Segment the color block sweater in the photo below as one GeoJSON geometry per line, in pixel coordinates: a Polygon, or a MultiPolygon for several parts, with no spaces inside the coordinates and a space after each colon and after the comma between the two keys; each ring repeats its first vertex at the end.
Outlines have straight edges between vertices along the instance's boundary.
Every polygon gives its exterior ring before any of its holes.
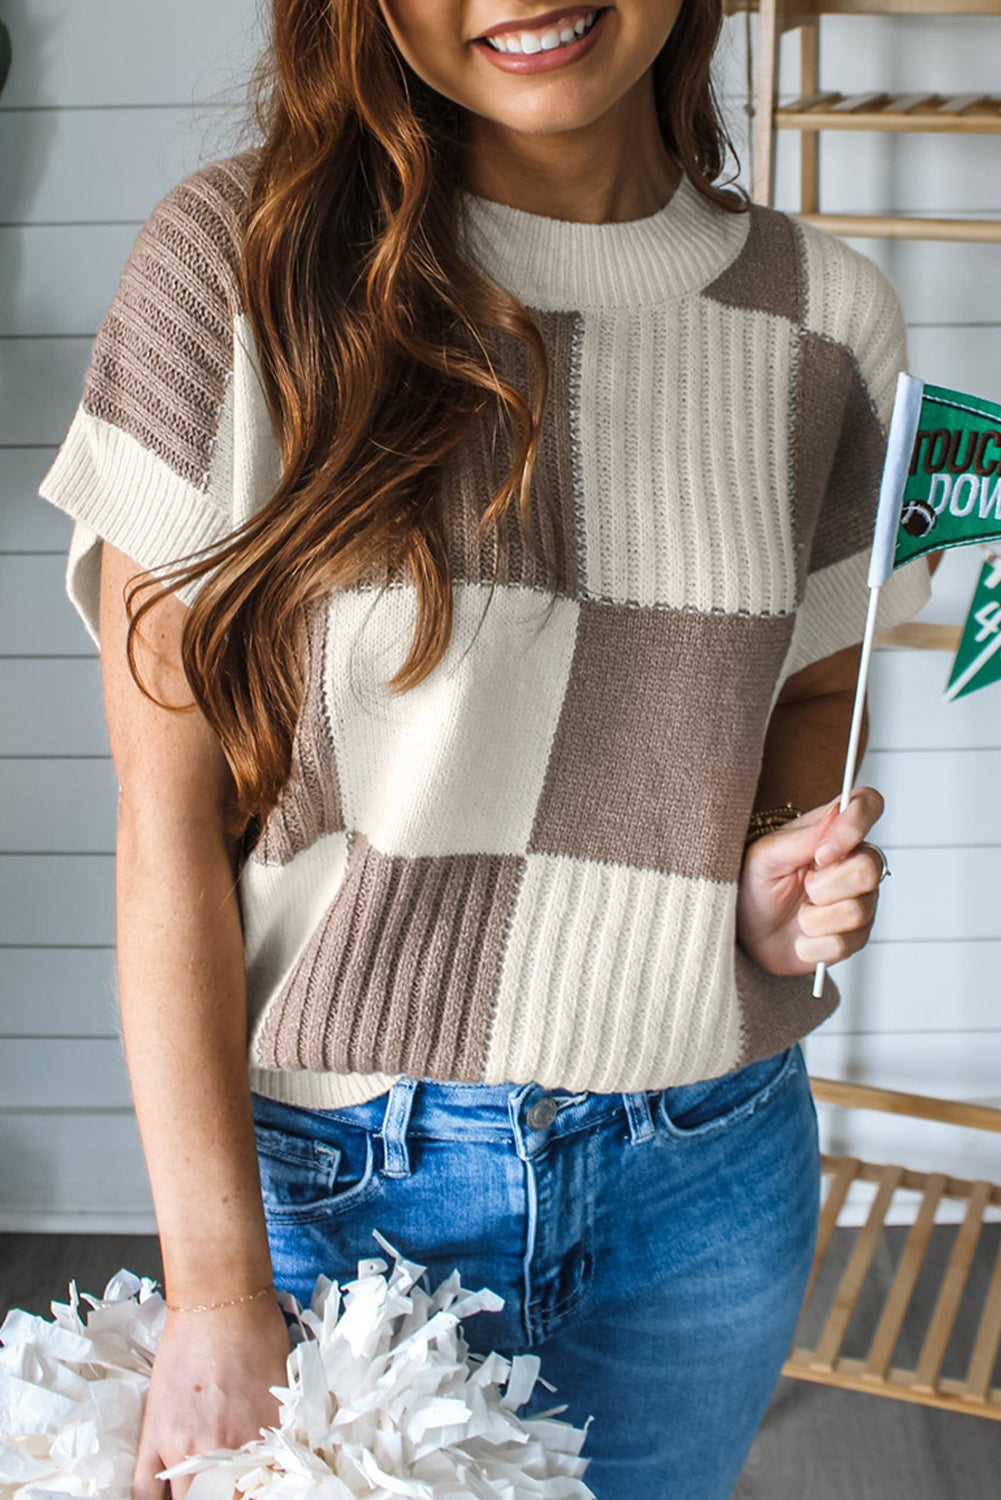
{"type": "MultiPolygon", "coordinates": [[[[725,212],[683,180],[667,204],[649,217],[601,225],[555,220],[464,193],[459,228],[462,252],[535,314],[552,370],[530,518],[560,563],[555,587],[508,517],[506,565],[489,601],[496,537],[478,538],[475,525],[503,473],[486,439],[465,443],[441,477],[455,618],[447,655],[417,688],[392,696],[385,685],[408,651],[416,616],[412,583],[335,590],[311,609],[304,701],[287,785],[239,870],[252,1088],[312,1108],[345,1105],[382,1093],[400,1075],[597,1091],[653,1089],[719,1075],[788,1046],[829,1016],[841,998],[833,976],[814,1000],[811,976],[774,977],[736,942],[737,883],[770,713],[789,674],[863,637],[868,556],[896,374],[905,366],[905,328],[896,292],[871,261],[832,236],[774,209],[725,212]]],[[[101,538],[153,572],[223,538],[272,496],[282,468],[237,279],[238,224],[255,160],[252,151],[200,170],[168,192],[140,232],[94,347],[79,406],[40,493],[76,520],[67,561],[67,591],[96,642],[101,538]]],[[[930,595],[926,560],[899,568],[880,593],[879,631],[916,616],[930,595]]],[[[505,375],[523,378],[523,354],[510,354],[505,375]]]]}

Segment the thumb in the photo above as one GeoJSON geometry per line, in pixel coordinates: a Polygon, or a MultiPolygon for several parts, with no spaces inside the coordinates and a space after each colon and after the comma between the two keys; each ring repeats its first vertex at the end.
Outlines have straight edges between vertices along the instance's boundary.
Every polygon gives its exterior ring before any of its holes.
{"type": "Polygon", "coordinates": [[[158,1478],[160,1463],[157,1456],[147,1451],[141,1451],[134,1470],[130,1493],[131,1500],[163,1500],[170,1493],[166,1484],[158,1478]]]}
{"type": "Polygon", "coordinates": [[[753,844],[756,874],[765,879],[773,879],[789,875],[811,865],[816,851],[839,812],[840,802],[839,796],[830,803],[810,810],[770,833],[755,840],[753,844]]]}

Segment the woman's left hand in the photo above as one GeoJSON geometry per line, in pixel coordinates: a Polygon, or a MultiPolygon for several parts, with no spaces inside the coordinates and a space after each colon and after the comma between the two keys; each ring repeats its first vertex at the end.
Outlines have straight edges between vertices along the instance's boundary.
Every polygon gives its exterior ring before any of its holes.
{"type": "Polygon", "coordinates": [[[745,952],[767,971],[781,976],[811,972],[819,961],[830,966],[865,946],[875,917],[882,862],[878,853],[863,842],[884,809],[884,799],[874,787],[855,787],[843,813],[838,812],[840,798],[807,812],[773,832],[755,839],[746,849],[738,885],[736,935],[745,952]]]}

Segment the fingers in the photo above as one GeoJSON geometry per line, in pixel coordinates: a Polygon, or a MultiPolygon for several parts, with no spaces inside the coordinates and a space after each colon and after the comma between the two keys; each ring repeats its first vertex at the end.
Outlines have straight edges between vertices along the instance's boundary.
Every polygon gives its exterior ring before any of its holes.
{"type": "MultiPolygon", "coordinates": [[[[844,812],[839,811],[840,799],[813,809],[786,823],[770,834],[759,837],[750,845],[749,872],[764,879],[774,879],[793,872],[832,867],[845,859],[856,850],[872,826],[882,814],[884,803],[882,796],[874,787],[855,788],[844,812]]],[[[877,874],[882,868],[877,856],[869,855],[869,859],[876,861],[877,874]]],[[[856,892],[846,886],[839,894],[850,895],[856,892]]],[[[858,890],[870,888],[873,883],[859,885],[858,890]]],[[[862,869],[861,865],[856,867],[855,876],[862,869]]]]}
{"type": "Polygon", "coordinates": [[[801,961],[835,963],[860,950],[868,940],[875,917],[878,901],[878,887],[883,868],[882,860],[875,850],[861,845],[860,830],[867,832],[883,811],[883,798],[874,788],[858,788],[850,804],[832,825],[827,842],[839,841],[842,851],[836,863],[823,864],[819,848],[815,861],[823,867],[807,871],[803,881],[807,900],[799,908],[797,916],[800,935],[794,940],[794,950],[801,961]]]}
{"type": "Polygon", "coordinates": [[[822,905],[803,904],[799,911],[799,925],[805,936],[820,937],[843,933],[852,933],[871,926],[876,911],[877,895],[873,892],[860,897],[822,905]]]}
{"type": "Polygon", "coordinates": [[[876,788],[863,786],[854,789],[844,811],[840,811],[840,799],[813,809],[771,833],[751,841],[745,852],[742,876],[747,876],[746,893],[750,903],[761,902],[771,883],[793,875],[805,899],[782,920],[794,922],[793,948],[801,964],[836,963],[861,949],[868,940],[876,913],[879,883],[885,866],[877,850],[865,846],[867,835],[884,811],[884,799],[876,788]]]}
{"type": "Polygon", "coordinates": [[[800,932],[793,944],[797,957],[808,963],[835,963],[860,950],[868,940],[876,913],[878,894],[874,889],[862,895],[821,905],[802,903],[796,915],[800,932]]]}
{"type": "Polygon", "coordinates": [[[884,810],[884,799],[875,787],[854,788],[848,807],[833,820],[815,854],[815,868],[806,872],[803,885],[807,900],[798,911],[800,934],[794,942],[794,951],[803,962],[835,963],[860,950],[869,939],[878,904],[878,888],[884,865],[877,851],[863,846],[865,837],[884,810]]]}
{"type": "Polygon", "coordinates": [[[885,805],[883,797],[874,787],[863,786],[853,789],[847,808],[833,819],[815,853],[814,860],[817,868],[825,868],[845,858],[864,840],[875,823],[882,815],[885,805]]]}
{"type": "Polygon", "coordinates": [[[134,1471],[131,1488],[131,1500],[166,1500],[171,1493],[166,1482],[157,1479],[156,1475],[163,1466],[155,1454],[140,1447],[134,1471]]]}
{"type": "Polygon", "coordinates": [[[831,804],[811,810],[800,817],[789,821],[773,832],[756,838],[748,847],[746,863],[749,873],[764,880],[776,879],[791,873],[812,867],[818,842],[826,839],[828,829],[837,818],[837,801],[831,804]]]}
{"type": "Polygon", "coordinates": [[[883,863],[878,853],[871,847],[862,846],[836,864],[817,870],[808,870],[804,878],[804,889],[809,901],[818,906],[862,896],[877,890],[883,870],[883,863]]]}
{"type": "Polygon", "coordinates": [[[793,950],[800,961],[812,967],[821,962],[828,966],[835,964],[860,951],[867,942],[871,924],[861,929],[820,937],[811,937],[800,934],[793,940],[793,950]]]}

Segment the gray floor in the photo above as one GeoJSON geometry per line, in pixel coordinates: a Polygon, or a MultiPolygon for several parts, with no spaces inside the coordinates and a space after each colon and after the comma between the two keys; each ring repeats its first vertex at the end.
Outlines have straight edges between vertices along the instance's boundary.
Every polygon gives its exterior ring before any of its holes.
{"type": "MultiPolygon", "coordinates": [[[[732,1500],[955,1500],[1001,1500],[1001,1422],[947,1412],[895,1400],[839,1390],[782,1377],[732,1500]]],[[[156,1240],[142,1237],[12,1235],[0,1235],[0,1315],[13,1305],[48,1315],[50,1300],[65,1300],[68,1278],[73,1273],[79,1289],[98,1293],[120,1266],[158,1278],[162,1270],[156,1240]]],[[[985,1226],[942,1373],[962,1377],[1001,1236],[1001,1224],[985,1226]]],[[[937,1226],[895,1356],[898,1365],[914,1366],[955,1232],[954,1226],[937,1226]]],[[[862,1355],[906,1235],[905,1228],[886,1229],[843,1346],[845,1355],[862,1355]]],[[[799,1329],[797,1343],[815,1339],[858,1230],[840,1228],[799,1329]]],[[[1001,1355],[993,1382],[1001,1386],[1001,1355]]]]}

